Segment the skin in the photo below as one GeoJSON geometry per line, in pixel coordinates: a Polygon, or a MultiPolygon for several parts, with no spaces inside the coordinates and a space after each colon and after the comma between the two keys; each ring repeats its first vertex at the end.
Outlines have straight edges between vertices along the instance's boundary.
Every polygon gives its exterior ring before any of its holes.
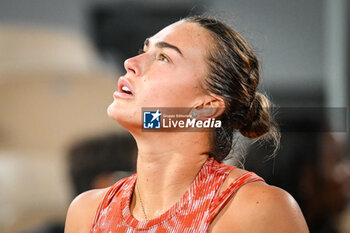
{"type": "MultiPolygon", "coordinates": [[[[206,153],[209,149],[209,137],[208,132],[145,133],[141,131],[141,107],[189,107],[199,109],[206,107],[224,107],[224,103],[220,97],[206,94],[200,87],[201,80],[206,77],[208,71],[206,61],[207,52],[213,42],[208,32],[203,28],[194,23],[184,22],[178,22],[165,28],[151,38],[144,48],[145,52],[125,61],[126,74],[123,76],[130,82],[134,92],[133,97],[125,99],[116,97],[108,109],[108,115],[132,133],[138,146],[137,172],[138,176],[137,184],[148,219],[156,218],[173,206],[187,190],[208,157],[206,153]],[[159,42],[166,42],[179,48],[182,54],[172,48],[164,48],[160,46],[159,42]]],[[[299,207],[290,195],[282,190],[265,184],[261,182],[256,182],[246,185],[239,190],[236,195],[213,221],[209,232],[308,232],[306,224],[299,207]]],[[[99,203],[108,189],[97,189],[79,195],[71,204],[68,210],[65,233],[89,232],[90,226],[99,203]]],[[[139,199],[135,191],[131,203],[131,213],[138,220],[145,221],[139,199]]],[[[239,169],[234,169],[223,184],[223,191],[236,178],[246,171],[239,169]]],[[[223,112],[219,109],[211,113],[214,118],[223,112]]]]}

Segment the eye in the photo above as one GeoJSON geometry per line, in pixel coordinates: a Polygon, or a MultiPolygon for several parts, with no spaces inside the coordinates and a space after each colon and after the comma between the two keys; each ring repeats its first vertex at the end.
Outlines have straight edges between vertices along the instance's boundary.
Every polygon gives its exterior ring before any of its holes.
{"type": "Polygon", "coordinates": [[[141,47],[138,51],[138,55],[145,53],[145,52],[141,47]]]}
{"type": "Polygon", "coordinates": [[[164,54],[160,54],[159,57],[159,59],[160,61],[169,62],[169,60],[164,54]]]}

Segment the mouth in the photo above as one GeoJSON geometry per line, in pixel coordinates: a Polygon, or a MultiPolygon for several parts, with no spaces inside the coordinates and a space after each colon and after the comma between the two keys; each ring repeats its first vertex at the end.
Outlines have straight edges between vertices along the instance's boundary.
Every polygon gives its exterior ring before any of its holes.
{"type": "Polygon", "coordinates": [[[131,85],[127,79],[123,77],[120,77],[118,81],[118,91],[115,92],[114,95],[117,98],[132,98],[134,97],[134,93],[133,89],[131,85]]]}
{"type": "Polygon", "coordinates": [[[118,81],[118,89],[119,91],[127,94],[132,95],[134,94],[131,85],[127,79],[123,77],[121,77],[118,81]]]}
{"type": "Polygon", "coordinates": [[[126,86],[122,86],[121,90],[123,91],[121,92],[125,92],[124,93],[132,95],[132,93],[128,87],[126,86]]]}

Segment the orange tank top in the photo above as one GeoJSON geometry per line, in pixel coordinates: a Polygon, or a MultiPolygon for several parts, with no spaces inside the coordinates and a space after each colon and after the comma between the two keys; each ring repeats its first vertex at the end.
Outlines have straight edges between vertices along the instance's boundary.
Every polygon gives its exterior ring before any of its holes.
{"type": "Polygon", "coordinates": [[[140,232],[144,233],[149,232],[165,233],[170,232],[207,232],[210,224],[214,218],[241,186],[247,183],[255,181],[264,181],[263,179],[252,172],[245,173],[236,179],[230,184],[228,188],[219,194],[221,185],[227,176],[234,167],[216,161],[210,157],[204,164],[193,182],[185,193],[178,202],[167,211],[157,218],[146,221],[139,221],[133,217],[130,211],[130,202],[136,181],[137,175],[135,174],[129,177],[123,179],[114,184],[107,192],[99,206],[92,224],[91,233],[114,233],[125,232],[129,233],[140,232]]]}

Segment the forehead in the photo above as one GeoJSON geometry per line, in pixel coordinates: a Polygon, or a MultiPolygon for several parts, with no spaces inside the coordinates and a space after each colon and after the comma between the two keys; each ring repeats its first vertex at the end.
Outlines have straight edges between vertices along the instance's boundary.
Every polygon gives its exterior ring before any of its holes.
{"type": "Polygon", "coordinates": [[[211,48],[212,42],[212,38],[207,30],[196,23],[179,21],[166,27],[150,38],[151,43],[162,41],[164,41],[176,46],[181,50],[185,58],[189,58],[195,56],[202,55],[206,55],[206,51],[211,48]]]}

